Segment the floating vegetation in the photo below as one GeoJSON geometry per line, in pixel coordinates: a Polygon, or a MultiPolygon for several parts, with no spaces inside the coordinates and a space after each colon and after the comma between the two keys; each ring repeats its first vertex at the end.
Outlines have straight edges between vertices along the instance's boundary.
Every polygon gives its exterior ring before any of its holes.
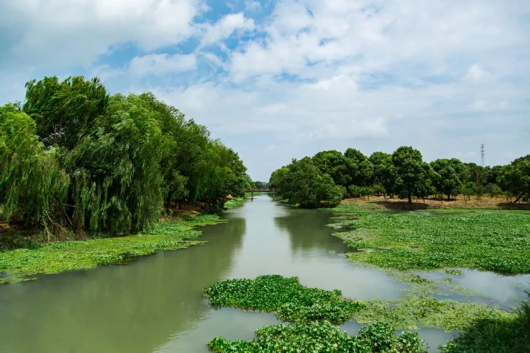
{"type": "Polygon", "coordinates": [[[405,329],[416,330],[422,327],[426,327],[439,328],[449,332],[454,330],[466,328],[473,320],[490,319],[511,319],[515,314],[492,308],[484,303],[467,303],[450,300],[439,300],[427,295],[412,295],[399,299],[384,300],[380,299],[371,300],[362,302],[365,308],[354,314],[353,318],[360,323],[369,323],[383,322],[387,323],[396,329],[405,329]]]}
{"type": "Polygon", "coordinates": [[[406,332],[399,336],[395,334],[391,326],[381,323],[362,328],[357,336],[351,336],[328,322],[299,323],[291,325],[276,325],[264,327],[256,331],[257,339],[249,341],[229,341],[221,337],[213,339],[207,346],[212,350],[219,353],[230,352],[323,352],[360,352],[366,353],[375,352],[384,352],[421,353],[426,352],[425,348],[417,333],[406,332]]]}
{"type": "Polygon", "coordinates": [[[0,273],[5,275],[0,277],[0,284],[35,279],[34,276],[38,274],[54,274],[66,271],[91,269],[101,265],[122,264],[132,261],[138,257],[152,254],[159,250],[173,250],[185,248],[190,246],[204,244],[204,242],[195,240],[202,233],[192,228],[199,226],[220,223],[219,217],[214,215],[200,215],[196,216],[189,216],[169,222],[158,223],[150,233],[124,237],[95,239],[84,241],[57,242],[41,246],[35,249],[19,249],[11,251],[0,252],[0,273]]]}
{"type": "Polygon", "coordinates": [[[342,212],[348,212],[350,219],[341,216],[339,224],[354,226],[357,230],[336,233],[348,247],[357,251],[349,254],[349,259],[389,269],[406,270],[429,270],[449,268],[473,268],[505,274],[517,274],[530,273],[530,259],[527,255],[530,251],[530,223],[526,212],[517,212],[473,213],[454,215],[444,215],[442,210],[437,210],[438,217],[429,217],[408,213],[378,213],[368,212],[359,206],[343,206],[342,212]],[[384,249],[387,251],[362,251],[367,249],[384,249]]]}
{"type": "Polygon", "coordinates": [[[205,295],[209,298],[214,307],[228,306],[238,308],[263,312],[274,312],[282,320],[294,322],[307,322],[319,320],[325,320],[335,323],[340,324],[346,321],[363,306],[358,302],[342,298],[340,290],[328,291],[322,289],[306,287],[300,284],[297,277],[285,278],[279,275],[260,276],[255,279],[230,279],[216,283],[204,290],[205,295]]]}

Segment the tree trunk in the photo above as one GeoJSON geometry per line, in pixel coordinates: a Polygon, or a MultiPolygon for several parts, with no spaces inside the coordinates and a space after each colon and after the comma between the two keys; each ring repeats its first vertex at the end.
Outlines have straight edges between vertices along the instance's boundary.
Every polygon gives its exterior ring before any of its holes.
{"type": "Polygon", "coordinates": [[[513,203],[515,204],[523,197],[524,193],[522,193],[522,194],[517,197],[517,198],[513,203]]]}
{"type": "Polygon", "coordinates": [[[412,202],[411,196],[411,192],[408,192],[408,203],[411,204],[412,202]]]}

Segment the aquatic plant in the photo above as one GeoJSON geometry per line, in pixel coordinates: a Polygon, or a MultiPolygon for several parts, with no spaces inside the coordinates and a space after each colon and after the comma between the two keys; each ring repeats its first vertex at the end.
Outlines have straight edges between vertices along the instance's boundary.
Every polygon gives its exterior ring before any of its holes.
{"type": "Polygon", "coordinates": [[[286,278],[279,275],[266,275],[251,279],[231,279],[215,283],[204,290],[205,295],[210,299],[212,306],[217,307],[226,306],[263,312],[274,312],[280,319],[293,322],[304,321],[326,320],[335,323],[342,323],[349,319],[355,311],[359,310],[363,306],[357,302],[343,298],[339,290],[327,291],[322,289],[306,287],[300,284],[297,277],[286,278]]]}
{"type": "Polygon", "coordinates": [[[204,242],[195,240],[202,233],[192,228],[199,226],[218,223],[220,217],[212,215],[191,216],[188,220],[179,219],[169,222],[159,223],[148,233],[125,237],[93,239],[86,241],[80,241],[58,242],[44,245],[35,249],[19,249],[0,253],[0,279],[0,284],[35,279],[34,275],[43,274],[53,274],[73,270],[91,269],[101,265],[121,264],[129,262],[139,257],[152,254],[159,250],[173,250],[185,248],[194,245],[204,244],[204,242]]]}
{"type": "Polygon", "coordinates": [[[530,250],[530,224],[527,213],[521,212],[474,213],[454,215],[444,215],[444,211],[438,211],[436,216],[432,216],[404,213],[392,214],[363,212],[357,209],[354,214],[343,215],[338,223],[351,226],[356,230],[334,234],[342,239],[348,247],[357,251],[348,255],[350,259],[384,268],[403,270],[421,269],[426,270],[449,268],[474,268],[506,274],[515,274],[530,273],[530,259],[527,255],[530,250]]]}
{"type": "Polygon", "coordinates": [[[396,329],[409,329],[414,330],[423,327],[429,327],[438,328],[448,331],[463,329],[469,325],[471,321],[492,318],[502,320],[514,317],[513,313],[508,312],[492,308],[484,303],[476,303],[460,302],[452,300],[438,300],[428,295],[420,294],[415,294],[399,299],[394,299],[386,300],[378,299],[363,301],[364,309],[354,313],[353,318],[360,323],[369,323],[383,322],[387,323],[396,329]]]}
{"type": "Polygon", "coordinates": [[[357,336],[350,336],[328,322],[321,322],[299,323],[291,325],[276,325],[264,327],[256,331],[257,340],[245,341],[240,340],[231,342],[221,337],[217,337],[207,344],[211,350],[221,353],[230,352],[344,352],[382,353],[386,352],[421,353],[426,351],[423,345],[423,341],[419,339],[417,333],[406,332],[400,336],[396,335],[392,327],[381,323],[362,328],[357,336]]]}

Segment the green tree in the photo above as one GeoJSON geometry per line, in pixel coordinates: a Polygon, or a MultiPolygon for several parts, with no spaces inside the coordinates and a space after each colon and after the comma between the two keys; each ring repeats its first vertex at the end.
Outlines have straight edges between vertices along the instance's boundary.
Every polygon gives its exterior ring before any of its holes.
{"type": "Polygon", "coordinates": [[[65,220],[67,193],[70,183],[70,179],[58,162],[59,151],[55,148],[47,149],[38,140],[36,124],[30,117],[13,105],[9,104],[0,108],[0,204],[4,210],[4,215],[8,221],[13,220],[19,221],[30,227],[42,226],[49,231],[54,228],[60,227],[60,223],[65,220]]]}
{"type": "Polygon", "coordinates": [[[434,181],[434,186],[438,192],[447,196],[448,200],[450,200],[452,195],[457,195],[461,192],[463,184],[462,178],[466,176],[466,169],[462,162],[457,159],[439,159],[431,162],[431,166],[437,174],[433,181],[434,181]]]}
{"type": "Polygon", "coordinates": [[[336,185],[333,180],[329,175],[322,173],[309,156],[298,161],[294,159],[288,169],[288,172],[281,184],[281,191],[288,199],[289,203],[296,204],[303,208],[315,208],[323,206],[333,207],[339,204],[342,198],[342,188],[336,185]]]}
{"type": "Polygon", "coordinates": [[[530,197],[530,155],[519,158],[515,160],[503,168],[500,177],[500,182],[504,190],[506,190],[515,195],[516,199],[514,202],[515,204],[525,196],[530,197]]]}
{"type": "Polygon", "coordinates": [[[426,166],[424,164],[421,153],[417,150],[410,147],[402,146],[395,151],[392,156],[392,161],[395,169],[396,179],[396,188],[401,192],[405,194],[409,203],[412,203],[412,195],[422,194],[426,184],[428,181],[428,175],[426,166]]]}
{"type": "Polygon", "coordinates": [[[349,186],[352,181],[352,172],[355,168],[354,162],[347,158],[339,151],[331,150],[333,151],[325,151],[317,153],[312,159],[315,165],[319,168],[322,173],[327,174],[332,177],[336,185],[349,186]]]}
{"type": "Polygon", "coordinates": [[[368,158],[358,150],[351,148],[349,148],[345,151],[344,156],[351,161],[352,179],[352,184],[359,186],[371,186],[374,176],[374,167],[368,158]]]}
{"type": "Polygon", "coordinates": [[[40,140],[47,146],[56,145],[70,149],[74,148],[78,141],[89,133],[97,119],[105,114],[109,99],[106,89],[97,78],[86,80],[82,76],[68,78],[60,83],[57,77],[46,77],[41,81],[32,80],[26,84],[26,100],[22,109],[35,120],[40,140]]]}
{"type": "Polygon", "coordinates": [[[374,184],[382,186],[386,194],[391,195],[396,192],[395,183],[396,178],[395,169],[392,160],[392,155],[382,152],[375,152],[369,157],[369,161],[373,164],[373,178],[374,184]]]}

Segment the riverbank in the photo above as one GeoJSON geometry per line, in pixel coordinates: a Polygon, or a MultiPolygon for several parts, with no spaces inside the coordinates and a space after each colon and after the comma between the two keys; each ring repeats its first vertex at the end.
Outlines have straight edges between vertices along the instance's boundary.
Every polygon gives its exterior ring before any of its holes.
{"type": "Polygon", "coordinates": [[[116,264],[124,264],[132,261],[139,257],[153,254],[160,250],[175,250],[205,243],[196,239],[200,236],[201,232],[194,229],[197,227],[216,224],[221,222],[219,216],[213,215],[188,215],[158,223],[151,231],[143,234],[121,237],[94,239],[83,241],[56,242],[42,245],[33,249],[24,248],[10,251],[0,252],[0,284],[4,284],[36,279],[38,275],[49,274],[55,274],[67,271],[92,269],[98,266],[116,264]]]}
{"type": "MultiPolygon", "coordinates": [[[[88,270],[102,265],[123,264],[133,261],[139,257],[153,254],[160,250],[174,250],[187,248],[191,246],[204,244],[205,242],[196,240],[202,232],[193,229],[200,226],[219,224],[221,221],[218,215],[203,215],[194,210],[189,210],[176,217],[163,219],[150,231],[142,234],[120,237],[54,242],[47,244],[32,244],[31,248],[23,247],[19,249],[0,252],[0,284],[12,283],[36,279],[37,275],[58,273],[75,270],[88,270]]],[[[224,208],[230,210],[241,206],[250,199],[250,193],[246,193],[244,197],[231,199],[225,203],[224,208]]]]}

